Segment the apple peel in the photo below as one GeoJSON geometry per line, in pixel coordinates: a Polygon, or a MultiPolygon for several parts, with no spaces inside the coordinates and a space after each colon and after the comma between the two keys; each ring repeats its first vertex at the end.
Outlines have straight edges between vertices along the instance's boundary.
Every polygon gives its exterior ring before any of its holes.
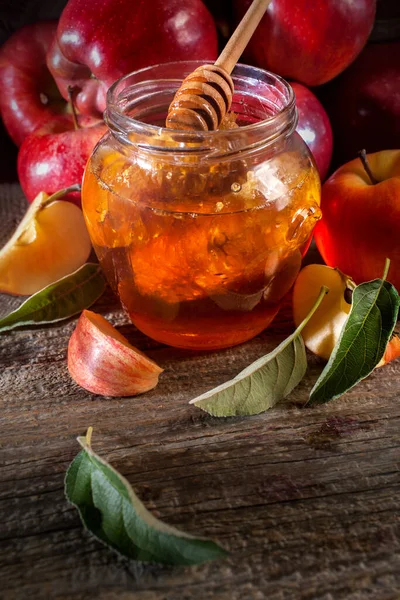
{"type": "Polygon", "coordinates": [[[49,196],[43,192],[38,195],[28,209],[24,217],[11,238],[0,251],[0,292],[18,295],[31,295],[81,267],[87,260],[91,251],[91,244],[81,209],[74,205],[61,199],[68,193],[80,190],[80,186],[76,185],[49,196]]]}
{"type": "Polygon", "coordinates": [[[395,359],[400,357],[400,339],[399,335],[395,333],[387,344],[386,349],[384,355],[381,360],[378,364],[376,368],[381,367],[395,359]]]}
{"type": "Polygon", "coordinates": [[[70,339],[68,347],[68,369],[73,380],[81,387],[92,393],[104,396],[133,396],[151,390],[157,385],[159,376],[163,369],[143,353],[128,342],[126,338],[115,329],[104,317],[89,310],[84,310],[70,339]]]}

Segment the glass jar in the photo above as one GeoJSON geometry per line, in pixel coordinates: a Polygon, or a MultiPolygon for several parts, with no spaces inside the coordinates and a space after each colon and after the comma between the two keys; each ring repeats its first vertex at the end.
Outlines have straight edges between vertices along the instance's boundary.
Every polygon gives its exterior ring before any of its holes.
{"type": "Polygon", "coordinates": [[[300,268],[302,255],[320,214],[320,182],[316,168],[307,147],[295,130],[297,119],[294,94],[289,84],[274,74],[250,66],[238,65],[233,72],[234,92],[229,128],[211,132],[184,132],[165,129],[165,119],[169,105],[182,80],[201,63],[189,61],[152,66],[124,77],[110,88],[105,118],[110,130],[97,145],[87,165],[82,188],[83,211],[94,247],[105,274],[135,326],[153,339],[174,346],[192,349],[214,349],[228,347],[248,340],[266,328],[277,313],[282,299],[292,286],[300,268]]]}

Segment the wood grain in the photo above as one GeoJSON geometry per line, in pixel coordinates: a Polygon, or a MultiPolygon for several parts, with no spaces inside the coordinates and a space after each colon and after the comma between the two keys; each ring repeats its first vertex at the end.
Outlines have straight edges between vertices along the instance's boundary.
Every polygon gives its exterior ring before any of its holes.
{"type": "MultiPolygon", "coordinates": [[[[291,329],[289,305],[284,308],[271,328],[255,339],[236,348],[207,354],[175,350],[152,342],[130,325],[110,292],[94,308],[109,318],[132,343],[144,350],[164,368],[158,388],[138,398],[108,399],[88,394],[70,380],[66,365],[66,348],[76,320],[34,330],[29,328],[0,335],[0,597],[5,599],[52,598],[89,598],[128,600],[244,600],[398,600],[400,596],[400,513],[399,488],[400,360],[378,370],[348,394],[326,406],[309,409],[302,407],[323,363],[311,356],[308,376],[283,404],[258,417],[217,419],[188,404],[189,399],[235,375],[251,361],[271,350],[291,329]],[[127,477],[148,508],[161,518],[189,532],[213,537],[231,552],[227,559],[195,567],[174,568],[128,562],[113,553],[83,531],[77,512],[64,500],[63,483],[66,468],[79,450],[76,439],[90,425],[94,427],[93,446],[127,477]]],[[[5,297],[0,297],[0,305],[5,308],[5,297]]]]}

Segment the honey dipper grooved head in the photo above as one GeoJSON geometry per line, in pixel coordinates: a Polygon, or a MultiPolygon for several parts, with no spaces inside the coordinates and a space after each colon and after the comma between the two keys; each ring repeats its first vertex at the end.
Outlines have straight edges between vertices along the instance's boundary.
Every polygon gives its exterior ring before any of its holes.
{"type": "Polygon", "coordinates": [[[198,68],[185,78],[175,95],[169,109],[166,121],[166,127],[171,129],[180,130],[202,131],[215,130],[220,126],[221,122],[231,105],[234,87],[230,75],[223,69],[214,65],[205,65],[198,68]]]}

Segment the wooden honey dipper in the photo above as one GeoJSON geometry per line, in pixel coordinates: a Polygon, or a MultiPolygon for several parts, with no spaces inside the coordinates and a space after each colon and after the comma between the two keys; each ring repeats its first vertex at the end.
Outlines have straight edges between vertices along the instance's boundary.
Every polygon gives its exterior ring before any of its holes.
{"type": "Polygon", "coordinates": [[[166,121],[166,128],[178,130],[205,131],[218,129],[224,117],[231,105],[234,88],[232,79],[230,75],[266,10],[272,0],[254,0],[229,40],[221,54],[213,65],[204,65],[199,67],[184,79],[181,86],[176,93],[169,109],[166,121]]]}

